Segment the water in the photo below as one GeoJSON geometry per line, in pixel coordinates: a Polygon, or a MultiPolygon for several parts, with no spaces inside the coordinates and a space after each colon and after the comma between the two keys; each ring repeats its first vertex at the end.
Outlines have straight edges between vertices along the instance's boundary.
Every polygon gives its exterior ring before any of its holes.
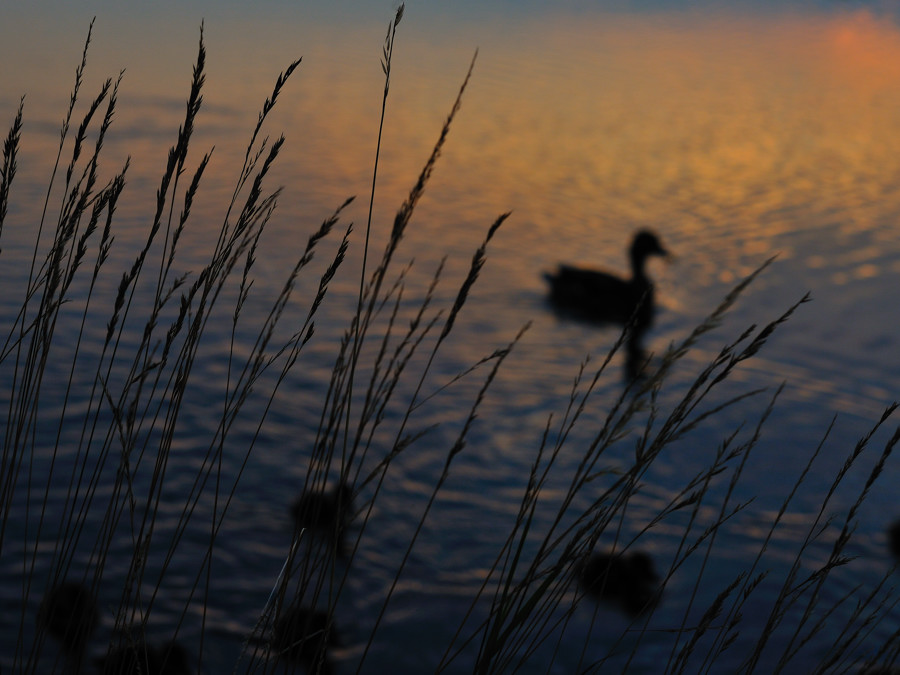
{"type": "MultiPolygon", "coordinates": [[[[580,364],[588,353],[598,365],[617,333],[557,318],[547,306],[540,272],[564,260],[624,270],[627,241],[635,229],[652,226],[677,257],[670,265],[652,263],[660,306],[645,347],[658,353],[686,336],[739,280],[776,255],[716,333],[703,339],[673,374],[659,400],[662,411],[671,410],[699,370],[748,325],[770,322],[809,291],[812,296],[754,359],[738,368],[722,396],[765,387],[769,393],[727,409],[665,451],[626,512],[622,531],[634,536],[687,479],[708,466],[718,446],[743,422],[746,440],[777,386],[787,383],[737,486],[734,503],[757,499],[718,536],[689,622],[756,556],[769,525],[833,418],[834,426],[766,555],[772,578],[745,612],[746,629],[715,670],[733,671],[755,641],[780,584],[847,453],[895,398],[900,367],[894,293],[900,272],[897,181],[900,170],[900,30],[878,5],[796,3],[784,9],[684,11],[661,6],[639,13],[570,6],[564,9],[465,7],[458,11],[410,6],[399,29],[375,206],[374,252],[380,252],[391,221],[429,153],[477,46],[476,68],[445,150],[399,252],[398,266],[415,259],[407,283],[410,303],[420,298],[441,256],[449,256],[437,299],[449,304],[487,227],[500,212],[513,211],[490,245],[486,267],[425,387],[429,391],[511,339],[527,321],[530,328],[502,367],[410,557],[363,668],[364,672],[427,672],[436,666],[510,527],[549,415],[559,424],[580,364]]],[[[332,12],[275,3],[249,17],[239,8],[156,8],[151,15],[106,9],[98,16],[80,111],[103,79],[126,69],[102,170],[107,177],[132,156],[109,268],[98,291],[109,302],[147,229],[159,176],[182,115],[202,15],[210,65],[189,167],[215,145],[176,268],[196,273],[214,242],[252,124],[279,71],[302,54],[303,62],[279,101],[266,133],[288,137],[270,184],[285,184],[275,217],[260,245],[253,299],[245,309],[245,343],[260,322],[313,229],[349,195],[359,195],[343,215],[356,224],[349,255],[316,319],[316,335],[275,398],[236,491],[216,549],[207,620],[206,673],[230,668],[275,582],[291,539],[287,507],[301,484],[339,338],[353,312],[383,82],[378,61],[389,12],[340,7],[332,12]]],[[[2,74],[0,109],[9,121],[26,92],[22,158],[2,242],[5,326],[17,310],[40,205],[89,16],[63,6],[40,17],[5,8],[1,61],[22,65],[2,74]]],[[[354,671],[393,574],[479,386],[483,371],[420,408],[414,430],[441,424],[397,464],[383,487],[337,609],[344,645],[335,656],[339,672],[354,671]]],[[[216,425],[229,348],[229,304],[217,313],[181,411],[159,527],[174,527],[216,425]]],[[[10,666],[21,616],[32,617],[49,567],[72,459],[62,452],[35,564],[35,582],[23,604],[23,542],[34,546],[36,515],[17,492],[2,555],[3,626],[3,668],[10,666]]],[[[896,461],[890,461],[859,512],[849,552],[859,557],[822,591],[832,603],[856,585],[868,593],[890,568],[883,529],[896,517],[896,461]]],[[[569,672],[606,654],[627,624],[618,614],[585,604],[574,613],[559,650],[554,639],[539,649],[523,672],[569,672]]],[[[617,355],[558,460],[534,528],[547,528],[570,475],[624,385],[617,355]]],[[[150,627],[164,636],[183,613],[209,533],[202,524],[190,531],[162,584],[150,627]]],[[[651,626],[663,629],[681,625],[700,567],[700,558],[675,572],[651,626]]],[[[223,473],[233,481],[266,403],[264,381],[231,432],[223,473]]],[[[876,437],[833,498],[828,511],[847,512],[893,427],[876,437]]],[[[665,570],[675,555],[684,523],[674,518],[645,533],[639,542],[665,570]]],[[[44,395],[46,420],[58,419],[72,352],[61,338],[44,395]]],[[[650,631],[631,665],[637,672],[657,672],[671,655],[671,633],[650,631]]],[[[299,322],[340,234],[323,243],[312,269],[301,275],[291,316],[299,322]]],[[[824,653],[854,609],[849,602],[799,659],[802,664],[824,653]]],[[[865,639],[859,653],[873,656],[897,627],[891,612],[865,639]]],[[[197,650],[201,608],[191,602],[180,634],[197,650]]],[[[807,555],[806,573],[826,559],[839,519],[807,555]]],[[[107,570],[102,601],[116,603],[125,568],[107,570]]],[[[94,354],[106,330],[105,318],[89,325],[83,353],[94,354]]],[[[636,430],[611,451],[608,461],[623,465],[633,453],[636,430]]],[[[87,391],[75,389],[68,404],[70,416],[87,406],[87,391]]],[[[453,673],[471,670],[471,647],[453,664],[453,673]]],[[[410,377],[394,400],[409,401],[416,380],[410,377]]],[[[62,444],[79,439],[80,427],[64,425],[62,444]]],[[[74,555],[79,573],[91,557],[88,549],[74,555]]],[[[41,484],[46,451],[29,479],[41,484]]],[[[74,380],[90,382],[90,367],[74,380]]]]}

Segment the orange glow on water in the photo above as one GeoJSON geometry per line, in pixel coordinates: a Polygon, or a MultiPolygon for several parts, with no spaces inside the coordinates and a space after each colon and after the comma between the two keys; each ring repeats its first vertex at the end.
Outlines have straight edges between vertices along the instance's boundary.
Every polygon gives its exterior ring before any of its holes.
{"type": "Polygon", "coordinates": [[[834,21],[825,35],[830,58],[829,66],[846,80],[846,84],[859,88],[879,88],[895,84],[900,76],[900,40],[897,33],[896,27],[879,20],[868,11],[861,10],[854,12],[849,12],[834,21]]]}
{"type": "MultiPolygon", "coordinates": [[[[714,279],[747,271],[737,259],[755,259],[772,248],[772,239],[795,225],[798,209],[812,224],[832,213],[848,230],[871,226],[871,204],[897,201],[894,188],[900,173],[900,33],[894,25],[861,11],[829,14],[750,16],[675,14],[528,17],[504,32],[491,25],[404,25],[416,37],[398,41],[384,140],[376,214],[387,223],[407,192],[431,148],[476,46],[481,50],[472,81],[420,213],[423,236],[479,237],[483,226],[499,212],[512,209],[521,224],[517,245],[535,268],[574,249],[606,261],[594,251],[610,243],[608,261],[618,260],[625,232],[647,225],[677,230],[682,238],[702,239],[721,227],[740,234],[741,250],[726,252],[704,272],[714,279]]],[[[280,100],[267,131],[274,137],[283,130],[288,139],[272,179],[287,186],[281,207],[315,222],[349,196],[368,194],[383,84],[379,67],[381,28],[357,26],[290,34],[289,27],[265,24],[266,40],[257,50],[248,48],[263,28],[242,36],[238,26],[209,21],[206,27],[209,69],[195,146],[196,154],[216,146],[199,206],[215,207],[227,198],[255,116],[279,72],[297,55],[305,58],[280,100]]],[[[128,50],[127,27],[118,27],[115,39],[96,34],[96,68],[109,75],[127,68],[110,148],[112,166],[133,155],[132,184],[142,186],[148,203],[181,119],[196,45],[197,26],[181,29],[178,47],[147,58],[128,50]]],[[[43,75],[17,73],[12,89],[38,89],[37,104],[53,99],[62,107],[71,84],[71,63],[43,75]]],[[[46,157],[55,142],[53,130],[27,139],[46,157]]],[[[138,44],[151,43],[167,27],[150,23],[138,44]]],[[[51,129],[62,110],[39,109],[43,125],[51,129]]],[[[360,198],[347,214],[358,222],[364,218],[366,199],[360,198]]]]}

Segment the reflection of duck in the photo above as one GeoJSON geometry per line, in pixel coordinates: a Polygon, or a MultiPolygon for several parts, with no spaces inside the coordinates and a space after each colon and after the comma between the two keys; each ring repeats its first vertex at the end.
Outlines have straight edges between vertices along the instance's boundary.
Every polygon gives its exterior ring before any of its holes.
{"type": "Polygon", "coordinates": [[[633,320],[636,332],[642,332],[652,324],[654,308],[653,285],[644,270],[647,258],[654,255],[666,257],[668,253],[663,247],[655,234],[649,231],[643,230],[636,233],[629,251],[632,277],[627,280],[605,272],[564,265],[560,265],[555,274],[546,273],[545,277],[550,285],[550,299],[555,306],[589,320],[600,322],[625,324],[633,320]]]}
{"type": "Polygon", "coordinates": [[[330,491],[320,491],[306,490],[292,503],[291,512],[297,530],[307,529],[326,537],[336,537],[339,545],[342,541],[343,531],[349,522],[351,514],[353,496],[351,487],[342,481],[330,491]]]}
{"type": "Polygon", "coordinates": [[[658,590],[659,577],[655,570],[652,558],[646,553],[638,551],[630,553],[593,553],[577,569],[578,578],[587,593],[600,600],[617,606],[631,616],[636,616],[655,605],[658,600],[658,590]]]}
{"type": "Polygon", "coordinates": [[[66,654],[71,658],[80,663],[89,640],[99,621],[99,612],[95,601],[90,591],[81,584],[73,582],[64,582],[51,589],[42,599],[38,612],[38,623],[49,635],[58,640],[66,654]]]}
{"type": "Polygon", "coordinates": [[[339,645],[336,631],[327,613],[305,607],[291,606],[275,622],[272,634],[271,647],[280,657],[291,663],[302,665],[310,672],[330,675],[334,670],[329,658],[328,649],[339,645]]]}

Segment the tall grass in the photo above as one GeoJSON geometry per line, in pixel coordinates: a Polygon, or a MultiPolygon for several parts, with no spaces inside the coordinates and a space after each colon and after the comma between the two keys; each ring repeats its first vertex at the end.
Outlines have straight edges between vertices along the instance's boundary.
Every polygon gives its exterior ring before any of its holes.
{"type": "MultiPolygon", "coordinates": [[[[181,663],[179,653],[149,645],[163,581],[176,564],[187,587],[184,608],[165,628],[176,640],[193,607],[212,604],[221,536],[252,455],[265,450],[261,441],[269,411],[316,336],[315,319],[350,245],[363,246],[356,310],[337,347],[315,437],[301,460],[307,463],[303,515],[255,625],[244,626],[244,646],[235,673],[298,668],[313,672],[366,672],[370,650],[383,639],[382,625],[431,511],[467,442],[483,400],[528,326],[511,327],[510,338],[443,386],[475,379],[475,393],[443,460],[361,645],[336,665],[332,652],[342,618],[338,609],[360,547],[377,536],[369,522],[399,459],[429,439],[430,429],[417,423],[417,412],[434,395],[430,380],[486,259],[489,244],[509,214],[490,223],[451,304],[440,304],[441,264],[415,306],[406,299],[409,274],[394,259],[448,137],[474,67],[474,58],[430,155],[395,217],[380,258],[370,251],[380,152],[401,6],[388,28],[383,50],[384,93],[364,240],[356,243],[342,217],[350,199],[337,206],[313,231],[264,317],[249,334],[244,311],[251,300],[259,243],[276,214],[280,191],[267,183],[285,139],[264,136],[267,119],[300,62],[293,62],[278,76],[253,128],[210,257],[196,273],[180,271],[177,256],[211,153],[190,164],[189,154],[204,87],[206,54],[202,31],[184,114],[159,182],[146,236],[112,289],[107,288],[118,201],[126,187],[130,161],[103,184],[98,177],[104,141],[113,125],[121,76],[106,81],[78,120],[90,33],[79,64],[43,206],[17,315],[4,328],[0,365],[6,421],[2,448],[0,546],[4,568],[20,580],[13,654],[5,657],[11,672],[90,671],[105,654],[108,672],[162,672],[160,662],[181,663]],[[226,321],[231,333],[223,389],[214,403],[215,431],[197,455],[187,492],[180,493],[174,527],[160,525],[161,513],[171,506],[171,460],[210,326],[226,321]],[[84,648],[68,646],[47,616],[56,610],[46,600],[40,621],[34,611],[41,597],[65,582],[81,584],[94,599],[103,595],[105,620],[84,648]],[[296,298],[297,283],[327,239],[338,238],[311,297],[296,298]],[[236,464],[224,458],[237,421],[253,414],[256,431],[236,464]],[[181,552],[199,531],[204,539],[203,553],[186,564],[181,552]],[[110,593],[110,566],[124,557],[127,574],[110,593]],[[61,354],[71,355],[67,372],[48,368],[61,354]],[[105,326],[101,345],[90,343],[98,320],[105,326]],[[64,485],[63,504],[52,497],[64,485]]],[[[690,568],[692,591],[679,623],[665,626],[669,647],[656,664],[659,672],[718,671],[723,657],[732,663],[740,632],[754,636],[740,670],[841,671],[894,663],[898,653],[897,630],[879,653],[860,653],[858,647],[895,606],[896,594],[856,589],[830,604],[820,592],[835,570],[849,562],[847,547],[860,506],[900,437],[895,431],[873,464],[869,478],[846,513],[835,513],[831,499],[897,407],[892,405],[847,457],[796,555],[762,626],[746,626],[744,611],[768,579],[763,557],[820,451],[820,444],[769,526],[757,556],[727,585],[708,590],[708,567],[721,530],[753,503],[736,499],[736,488],[781,392],[748,391],[716,397],[735,370],[754,356],[806,298],[761,328],[751,327],[721,349],[672,407],[661,404],[669,375],[700,340],[712,332],[765,265],[738,285],[691,334],[660,357],[645,376],[630,382],[602,419],[587,415],[601,377],[629,336],[624,334],[600,364],[581,363],[566,409],[546,420],[513,525],[434,669],[484,673],[535,672],[537,654],[554,659],[572,646],[562,638],[579,609],[600,607],[576,578],[593,552],[602,548],[624,557],[656,526],[677,517],[682,531],[672,562],[661,573],[653,601],[636,614],[610,655],[631,664],[660,628],[651,621],[667,584],[690,568]],[[724,439],[710,464],[688,480],[635,536],[627,535],[623,520],[656,458],[693,430],[749,398],[770,396],[759,419],[724,439]],[[594,430],[560,500],[548,498],[544,487],[563,470],[558,461],[577,427],[594,430]],[[606,460],[636,428],[641,433],[625,470],[606,460]],[[826,654],[803,649],[827,625],[838,637],[826,654]],[[809,562],[809,550],[837,527],[825,563],[809,562]]],[[[19,105],[4,144],[0,197],[0,246],[15,182],[25,103],[19,105]]],[[[199,640],[185,645],[189,669],[200,673],[217,640],[201,610],[199,640]]],[[[585,644],[577,672],[603,672],[608,660],[591,658],[585,644]]]]}

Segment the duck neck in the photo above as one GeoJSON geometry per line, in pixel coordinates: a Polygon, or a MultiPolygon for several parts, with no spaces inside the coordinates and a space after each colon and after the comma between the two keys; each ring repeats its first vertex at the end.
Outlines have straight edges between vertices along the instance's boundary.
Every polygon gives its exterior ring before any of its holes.
{"type": "Polygon", "coordinates": [[[644,272],[646,256],[640,253],[635,252],[631,252],[630,259],[631,257],[631,264],[632,278],[635,280],[646,280],[645,270],[644,272]]]}

